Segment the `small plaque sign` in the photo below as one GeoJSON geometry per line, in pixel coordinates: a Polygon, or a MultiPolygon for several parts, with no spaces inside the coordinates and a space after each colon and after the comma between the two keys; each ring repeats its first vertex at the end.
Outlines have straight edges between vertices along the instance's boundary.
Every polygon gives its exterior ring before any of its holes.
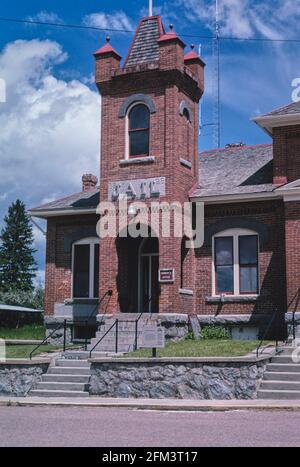
{"type": "Polygon", "coordinates": [[[169,269],[160,269],[159,272],[159,282],[162,283],[174,283],[175,279],[175,270],[171,268],[169,269]]]}
{"type": "Polygon", "coordinates": [[[155,325],[148,325],[143,328],[142,337],[142,343],[141,347],[144,348],[164,348],[165,346],[165,333],[163,328],[155,325]]]}

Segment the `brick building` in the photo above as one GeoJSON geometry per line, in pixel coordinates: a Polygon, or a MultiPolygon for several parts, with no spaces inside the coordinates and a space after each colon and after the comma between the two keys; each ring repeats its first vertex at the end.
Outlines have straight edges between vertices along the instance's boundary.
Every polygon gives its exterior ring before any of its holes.
{"type": "Polygon", "coordinates": [[[266,326],[275,314],[283,335],[285,331],[284,317],[297,310],[297,294],[300,284],[300,250],[299,245],[300,223],[300,103],[294,103],[255,119],[255,123],[273,137],[273,144],[252,146],[230,145],[226,148],[198,153],[199,103],[204,91],[204,63],[193,49],[186,53],[184,44],[172,28],[166,33],[159,15],[141,19],[123,66],[120,56],[108,42],[94,54],[96,62],[96,83],[102,96],[101,165],[100,185],[94,175],[84,175],[82,191],[63,199],[32,209],[31,215],[47,220],[46,301],[46,322],[49,326],[65,317],[72,321],[96,313],[103,315],[154,313],[168,327],[185,325],[189,315],[197,315],[202,324],[219,323],[231,326],[236,335],[254,336],[266,326]],[[130,202],[143,201],[150,213],[154,202],[204,203],[205,211],[204,246],[195,249],[186,247],[186,239],[173,236],[163,237],[160,224],[146,228],[152,233],[150,238],[124,238],[120,230],[117,238],[99,238],[95,232],[99,216],[96,211],[99,201],[117,203],[125,194],[129,202],[128,221],[134,222],[135,210],[130,210],[130,202]],[[112,296],[104,295],[112,289],[112,296]]]}

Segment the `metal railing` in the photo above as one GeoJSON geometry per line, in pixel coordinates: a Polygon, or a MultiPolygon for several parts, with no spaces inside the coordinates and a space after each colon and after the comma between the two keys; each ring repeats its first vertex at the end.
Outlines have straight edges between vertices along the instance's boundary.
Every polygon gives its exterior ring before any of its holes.
{"type": "MultiPolygon", "coordinates": [[[[259,357],[259,352],[270,330],[276,319],[279,319],[279,315],[280,316],[277,310],[273,313],[273,314],[271,319],[263,334],[259,344],[256,350],[256,354],[257,360],[259,357]]],[[[276,347],[276,352],[277,354],[279,343],[279,337],[278,326],[276,326],[276,344],[275,349],[276,347]]]]}
{"type": "MultiPolygon", "coordinates": [[[[116,319],[115,321],[107,331],[100,338],[96,343],[90,350],[90,355],[89,353],[90,358],[92,357],[92,353],[105,338],[114,328],[116,328],[115,337],[115,352],[117,355],[119,348],[119,324],[125,322],[123,323],[128,323],[128,321],[124,320],[116,319]]],[[[146,306],[152,301],[152,297],[150,297],[150,298],[146,300],[143,306],[143,310],[135,321],[133,321],[135,324],[135,350],[137,350],[138,346],[138,325],[141,319],[144,314],[148,313],[151,315],[153,314],[145,311],[144,311],[146,306]]]]}
{"type": "MultiPolygon", "coordinates": [[[[98,309],[105,298],[108,296],[110,301],[110,299],[113,293],[110,288],[101,298],[100,300],[94,308],[92,312],[86,320],[73,320],[69,323],[73,330],[75,326],[83,326],[85,331],[84,344],[84,350],[87,351],[87,347],[89,339],[87,335],[88,327],[91,323],[94,324],[93,318],[95,313],[98,309]]],[[[30,361],[32,358],[34,353],[48,341],[59,329],[63,328],[63,352],[67,351],[67,334],[68,320],[64,318],[63,322],[59,323],[51,332],[51,333],[46,336],[43,341],[36,346],[30,353],[30,361]]],[[[75,349],[76,347],[72,345],[72,349],[75,349]]],[[[107,310],[108,305],[107,303],[106,310],[107,310]]],[[[73,337],[74,332],[72,332],[73,337]]],[[[76,348],[81,348],[81,346],[76,348]]]]}
{"type": "Polygon", "coordinates": [[[294,308],[292,312],[292,324],[293,340],[297,339],[296,338],[296,321],[295,316],[298,309],[298,307],[300,303],[300,288],[299,288],[289,304],[288,305],[288,311],[295,301],[295,305],[294,308]]]}

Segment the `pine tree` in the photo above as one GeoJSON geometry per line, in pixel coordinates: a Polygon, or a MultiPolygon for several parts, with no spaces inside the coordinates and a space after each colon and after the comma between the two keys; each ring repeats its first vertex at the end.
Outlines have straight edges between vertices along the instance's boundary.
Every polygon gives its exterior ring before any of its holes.
{"type": "Polygon", "coordinates": [[[12,203],[8,210],[8,214],[4,219],[4,226],[1,232],[0,237],[1,242],[0,247],[0,291],[5,292],[12,290],[21,291],[32,291],[34,287],[33,282],[35,275],[36,267],[36,263],[34,259],[34,254],[36,251],[33,247],[33,243],[34,239],[33,232],[29,217],[26,212],[25,204],[19,200],[14,203],[12,203]]]}

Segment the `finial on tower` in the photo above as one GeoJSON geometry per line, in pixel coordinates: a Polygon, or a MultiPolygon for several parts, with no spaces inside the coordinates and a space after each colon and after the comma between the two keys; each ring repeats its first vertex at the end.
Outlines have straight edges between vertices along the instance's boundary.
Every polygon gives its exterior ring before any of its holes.
{"type": "Polygon", "coordinates": [[[111,39],[110,36],[106,36],[106,42],[109,43],[111,39]]]}
{"type": "Polygon", "coordinates": [[[171,24],[169,26],[171,32],[173,32],[174,26],[175,25],[171,24]]]}
{"type": "Polygon", "coordinates": [[[195,44],[191,44],[190,47],[192,51],[195,49],[195,44]]]}
{"type": "Polygon", "coordinates": [[[149,0],[149,17],[152,17],[153,15],[153,0],[149,0]]]}

